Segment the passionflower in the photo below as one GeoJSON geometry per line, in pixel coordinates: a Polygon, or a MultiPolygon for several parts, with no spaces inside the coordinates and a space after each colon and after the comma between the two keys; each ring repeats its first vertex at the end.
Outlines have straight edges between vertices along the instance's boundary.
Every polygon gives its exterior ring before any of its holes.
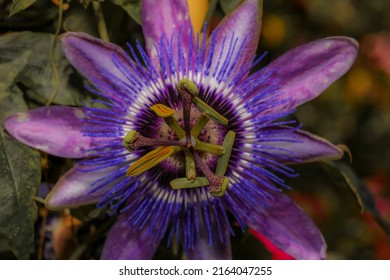
{"type": "Polygon", "coordinates": [[[56,156],[82,159],[60,179],[46,199],[46,207],[54,210],[96,203],[119,217],[108,234],[101,257],[105,259],[147,259],[152,257],[160,241],[165,237],[169,243],[172,239],[181,243],[188,258],[205,259],[231,259],[230,237],[235,231],[231,219],[244,230],[248,226],[287,254],[298,259],[325,259],[326,244],[320,232],[308,216],[282,190],[287,187],[283,178],[297,176],[289,164],[341,158],[344,153],[341,149],[324,139],[301,130],[301,125],[287,117],[300,105],[314,98],[349,69],[355,58],[358,48],[356,40],[344,37],[325,38],[293,49],[257,72],[249,74],[262,58],[255,55],[260,33],[262,8],[258,0],[244,0],[233,12],[226,16],[207,39],[205,33],[197,34],[192,30],[187,3],[183,0],[166,0],[162,1],[142,0],[142,26],[145,39],[145,49],[138,42],[135,47],[129,46],[129,54],[117,46],[81,33],[66,33],[62,36],[63,48],[68,59],[78,71],[89,80],[88,88],[100,98],[94,101],[100,105],[77,108],[56,106],[39,108],[8,117],[5,122],[6,131],[23,143],[56,156]]]}

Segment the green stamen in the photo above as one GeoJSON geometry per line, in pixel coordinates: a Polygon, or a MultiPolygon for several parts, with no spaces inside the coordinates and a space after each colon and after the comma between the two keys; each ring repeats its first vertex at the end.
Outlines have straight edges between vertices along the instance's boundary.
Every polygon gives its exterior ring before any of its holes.
{"type": "Polygon", "coordinates": [[[206,103],[197,97],[192,98],[192,102],[200,111],[205,113],[209,115],[212,119],[221,124],[226,125],[228,124],[228,119],[227,119],[221,115],[206,103]]]}
{"type": "Polygon", "coordinates": [[[196,150],[211,153],[220,156],[224,154],[225,152],[223,147],[219,145],[212,144],[204,142],[201,141],[197,139],[196,142],[196,144],[194,148],[196,150]]]}
{"type": "Polygon", "coordinates": [[[201,131],[209,121],[210,119],[209,115],[203,112],[197,120],[191,131],[192,136],[196,138],[198,137],[201,131]]]}
{"type": "Polygon", "coordinates": [[[165,123],[173,130],[176,135],[177,135],[178,139],[181,139],[185,137],[186,135],[185,131],[183,129],[178,123],[175,118],[171,117],[166,117],[168,118],[164,118],[165,123]]]}
{"type": "Polygon", "coordinates": [[[197,177],[196,172],[196,167],[194,158],[192,154],[189,150],[185,150],[185,159],[186,175],[186,179],[190,181],[194,181],[196,178],[197,177]]]}
{"type": "Polygon", "coordinates": [[[208,186],[209,184],[209,182],[207,178],[205,177],[197,177],[195,180],[191,181],[190,181],[186,178],[177,178],[173,180],[170,182],[170,186],[174,189],[178,189],[191,188],[201,187],[208,186]]]}
{"type": "Polygon", "coordinates": [[[226,172],[229,161],[231,154],[235,138],[235,134],[233,131],[229,131],[225,136],[222,146],[225,152],[222,156],[219,157],[217,162],[215,175],[219,176],[223,176],[226,172]]]}
{"type": "Polygon", "coordinates": [[[210,185],[210,187],[209,191],[212,196],[223,196],[223,195],[226,190],[229,183],[229,179],[227,177],[221,176],[223,177],[217,177],[217,180],[221,180],[217,184],[211,185],[209,181],[206,177],[197,177],[194,181],[190,181],[189,182],[187,178],[177,178],[173,180],[170,182],[170,186],[174,189],[180,189],[191,188],[204,187],[210,185]]]}
{"type": "Polygon", "coordinates": [[[173,117],[173,115],[175,111],[171,108],[159,103],[150,107],[150,111],[151,110],[158,116],[164,118],[165,123],[172,129],[179,139],[181,139],[185,136],[185,132],[182,127],[178,124],[177,120],[173,117]]]}

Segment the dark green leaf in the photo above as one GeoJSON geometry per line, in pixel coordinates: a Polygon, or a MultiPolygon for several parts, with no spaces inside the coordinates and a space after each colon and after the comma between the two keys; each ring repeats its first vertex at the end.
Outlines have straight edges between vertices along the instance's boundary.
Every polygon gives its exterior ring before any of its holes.
{"type": "Polygon", "coordinates": [[[334,180],[337,185],[344,187],[352,191],[360,205],[363,211],[365,210],[369,212],[386,233],[390,236],[390,224],[386,221],[383,218],[376,207],[375,200],[373,196],[367,188],[365,184],[360,180],[354,172],[347,164],[340,162],[322,162],[321,165],[324,169],[330,176],[331,179],[334,180]]]}
{"type": "Polygon", "coordinates": [[[26,50],[25,52],[21,53],[21,55],[17,58],[8,62],[7,62],[0,64],[0,73],[2,73],[2,75],[0,75],[0,99],[5,97],[9,95],[9,89],[13,84],[14,83],[16,78],[26,65],[31,52],[30,50],[26,50]]]}
{"type": "MultiPolygon", "coordinates": [[[[97,2],[104,2],[104,0],[79,0],[79,1],[84,7],[86,9],[92,1],[97,2]]],[[[70,2],[69,0],[67,1],[70,2]]]]}
{"type": "Polygon", "coordinates": [[[13,3],[11,7],[9,16],[11,16],[23,10],[24,10],[36,2],[38,0],[12,0],[13,3]]]}
{"type": "Polygon", "coordinates": [[[39,162],[40,158],[39,153],[17,142],[7,135],[2,131],[0,131],[0,194],[0,236],[4,237],[13,251],[16,257],[20,259],[28,259],[33,244],[34,228],[34,223],[37,217],[37,208],[33,198],[36,194],[40,181],[40,169],[39,162]]]}
{"type": "Polygon", "coordinates": [[[142,15],[141,6],[141,0],[111,0],[114,4],[122,7],[134,21],[141,25],[142,23],[142,18],[141,13],[142,15]]]}
{"type": "MultiPolygon", "coordinates": [[[[4,132],[0,125],[0,231],[0,236],[6,240],[17,258],[24,259],[29,258],[30,250],[33,244],[34,228],[33,227],[37,214],[36,206],[32,199],[36,192],[40,182],[40,158],[39,153],[15,141],[4,132]]],[[[25,65],[30,52],[26,51],[18,58],[8,63],[0,64],[0,69],[5,70],[4,75],[0,78],[2,89],[2,98],[0,98],[0,120],[13,113],[26,111],[27,107],[23,98],[22,93],[17,86],[13,83],[15,78],[25,65]]]]}
{"type": "Polygon", "coordinates": [[[79,0],[80,2],[84,7],[86,9],[92,0],[79,0]]]}
{"type": "MultiPolygon", "coordinates": [[[[5,117],[14,113],[26,111],[27,107],[25,102],[23,98],[23,95],[19,88],[15,85],[15,81],[20,72],[23,70],[27,63],[31,52],[30,50],[25,50],[27,51],[21,53],[20,56],[12,60],[0,64],[0,70],[2,74],[0,77],[0,122],[2,122],[5,117]]],[[[0,55],[8,56],[6,51],[0,55]]],[[[1,63],[3,61],[0,57],[1,63]]],[[[0,132],[2,128],[0,125],[0,132]]]]}
{"type": "MultiPolygon", "coordinates": [[[[56,85],[56,82],[50,61],[50,52],[54,35],[43,33],[21,32],[16,33],[10,33],[0,37],[0,64],[4,64],[4,67],[10,67],[10,71],[14,73],[18,70],[20,70],[14,81],[23,84],[26,89],[27,95],[39,103],[47,101],[52,94],[56,85]],[[24,61],[20,59],[28,57],[27,63],[23,69],[19,69],[24,61]]],[[[81,105],[83,101],[83,97],[79,89],[81,86],[81,79],[77,80],[72,68],[64,56],[61,45],[58,44],[55,54],[55,60],[60,76],[60,81],[58,93],[53,103],[64,105],[70,105],[74,106],[81,105]]]]}
{"type": "Polygon", "coordinates": [[[212,18],[213,17],[218,4],[218,0],[210,0],[209,3],[208,11],[207,11],[205,19],[205,23],[210,23],[212,18]]]}
{"type": "Polygon", "coordinates": [[[220,5],[224,13],[227,14],[231,12],[241,1],[242,0],[220,0],[220,5]]]}
{"type": "MultiPolygon", "coordinates": [[[[12,114],[20,112],[23,112],[27,110],[27,106],[23,98],[23,94],[14,84],[7,89],[7,94],[4,98],[0,98],[0,121],[2,122],[4,118],[12,114]]],[[[0,127],[0,131],[2,129],[1,125],[0,127]]]]}

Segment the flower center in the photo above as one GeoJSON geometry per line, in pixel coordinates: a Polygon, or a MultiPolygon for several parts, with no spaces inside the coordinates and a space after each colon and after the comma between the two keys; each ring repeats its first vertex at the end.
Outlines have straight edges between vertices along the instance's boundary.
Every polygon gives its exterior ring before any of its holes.
{"type": "Polygon", "coordinates": [[[170,186],[174,189],[192,188],[209,186],[209,191],[212,196],[222,196],[228,187],[229,181],[225,175],[234,142],[235,134],[233,131],[226,132],[222,145],[214,144],[201,134],[202,130],[208,127],[208,131],[213,127],[210,123],[215,122],[221,125],[228,125],[228,120],[199,98],[198,97],[199,90],[193,82],[187,79],[183,78],[176,86],[181,98],[182,106],[182,110],[178,111],[159,103],[149,107],[158,117],[162,118],[168,130],[162,131],[169,134],[165,137],[155,138],[149,138],[142,135],[136,131],[131,131],[123,138],[123,144],[131,153],[142,147],[158,147],[141,157],[131,165],[127,171],[127,176],[136,176],[167,160],[179,160],[185,163],[185,177],[176,178],[170,181],[170,186]],[[207,162],[209,157],[204,155],[212,155],[218,157],[214,173],[207,162]],[[184,155],[182,159],[174,159],[179,151],[184,155]],[[201,112],[195,112],[192,108],[194,106],[201,112]],[[183,115],[180,121],[180,112],[183,115]]]}

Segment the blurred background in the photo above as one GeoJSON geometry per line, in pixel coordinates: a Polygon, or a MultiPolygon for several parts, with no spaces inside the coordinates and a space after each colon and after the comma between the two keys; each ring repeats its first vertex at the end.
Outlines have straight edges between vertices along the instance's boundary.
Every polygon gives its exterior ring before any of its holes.
{"type": "MultiPolygon", "coordinates": [[[[290,49],[313,40],[329,36],[351,36],[360,42],[360,52],[352,69],[315,100],[300,107],[295,116],[303,125],[304,129],[324,137],[337,144],[344,144],[348,152],[344,159],[335,163],[308,164],[294,167],[302,175],[288,182],[293,190],[289,192],[296,202],[306,210],[322,231],[327,242],[329,259],[390,259],[389,235],[390,231],[390,177],[390,0],[264,0],[263,25],[258,54],[269,53],[261,63],[265,65],[290,49]]],[[[59,0],[20,1],[20,9],[7,0],[0,0],[0,63],[24,55],[30,55],[25,69],[12,79],[12,88],[23,102],[15,105],[15,112],[19,108],[32,108],[46,104],[48,100],[55,104],[78,106],[92,98],[88,92],[81,90],[82,80],[66,62],[59,46],[53,46],[52,39],[56,33],[67,31],[82,31],[111,41],[124,47],[126,42],[144,41],[140,24],[140,0],[107,0],[102,2],[86,0],[65,1],[59,14],[59,0]],[[52,57],[57,58],[58,69],[62,77],[56,96],[51,95],[56,87],[56,79],[51,70],[52,57]],[[15,37],[10,33],[32,31],[15,37]]],[[[105,234],[113,221],[93,207],[57,213],[49,212],[38,202],[36,212],[38,219],[34,224],[34,236],[29,257],[36,259],[98,259],[105,234]]],[[[192,0],[192,16],[200,19],[194,25],[201,25],[205,16],[213,28],[239,1],[192,0]]],[[[42,182],[38,197],[44,197],[52,185],[72,165],[72,161],[58,158],[41,153],[39,156],[42,182]]],[[[236,259],[279,258],[267,251],[262,243],[248,231],[233,238],[233,252],[236,259]]],[[[155,258],[180,258],[180,249],[161,246],[155,258]]],[[[11,259],[16,257],[0,233],[0,258],[11,259]]],[[[11,103],[9,99],[0,99],[0,110],[11,103]]]]}

